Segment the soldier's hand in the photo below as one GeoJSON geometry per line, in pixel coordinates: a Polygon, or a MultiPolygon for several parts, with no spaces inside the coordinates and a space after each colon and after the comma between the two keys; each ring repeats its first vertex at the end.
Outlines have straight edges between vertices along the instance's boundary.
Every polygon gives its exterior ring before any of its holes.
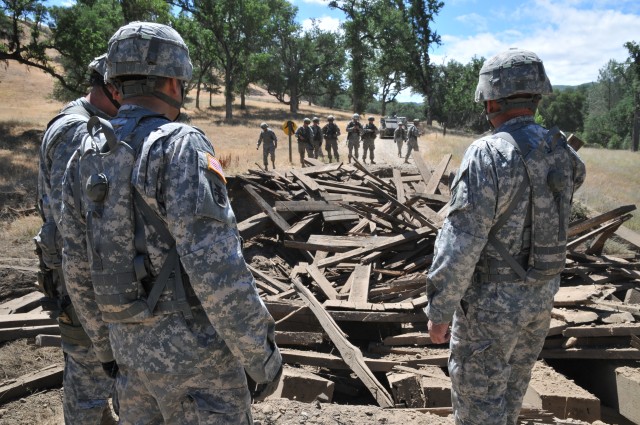
{"type": "Polygon", "coordinates": [[[257,146],[256,149],[257,151],[259,148],[259,146],[257,146]]]}
{"type": "Polygon", "coordinates": [[[112,361],[104,363],[102,363],[102,368],[106,375],[111,378],[115,379],[117,375],[119,370],[119,366],[117,364],[115,360],[112,361]]]}
{"type": "Polygon", "coordinates": [[[438,324],[434,323],[429,319],[428,326],[429,336],[432,342],[436,344],[442,344],[448,342],[451,336],[449,327],[449,323],[442,323],[438,324]]]}

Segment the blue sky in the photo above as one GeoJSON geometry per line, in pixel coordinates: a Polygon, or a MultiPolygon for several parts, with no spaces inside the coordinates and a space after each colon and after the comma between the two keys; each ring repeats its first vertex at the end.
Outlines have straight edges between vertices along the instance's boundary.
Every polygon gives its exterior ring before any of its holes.
{"type": "MultiPolygon", "coordinates": [[[[434,49],[431,56],[433,63],[440,64],[453,59],[465,64],[474,56],[488,58],[501,51],[515,46],[536,52],[543,61],[552,85],[575,85],[597,80],[599,70],[611,59],[623,61],[629,56],[623,44],[628,41],[640,42],[640,0],[497,0],[444,0],[445,5],[435,18],[433,26],[442,39],[442,45],[434,49]]],[[[321,28],[328,30],[336,30],[344,16],[342,12],[330,9],[327,5],[328,0],[291,0],[299,9],[299,21],[307,27],[311,18],[319,19],[321,28]]]]}

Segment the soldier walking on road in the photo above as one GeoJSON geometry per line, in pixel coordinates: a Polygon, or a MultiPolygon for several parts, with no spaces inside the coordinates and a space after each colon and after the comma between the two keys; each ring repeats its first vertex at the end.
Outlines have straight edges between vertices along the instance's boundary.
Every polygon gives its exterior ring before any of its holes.
{"type": "Polygon", "coordinates": [[[325,140],[325,146],[329,162],[333,161],[332,160],[332,150],[337,162],[339,162],[338,143],[338,137],[341,133],[339,128],[334,122],[334,117],[330,114],[327,119],[328,119],[328,123],[322,128],[322,132],[324,136],[325,140]]]}
{"type": "Polygon", "coordinates": [[[317,117],[314,117],[312,126],[311,126],[313,133],[312,146],[313,144],[313,154],[316,159],[320,157],[324,160],[324,155],[322,151],[322,146],[323,136],[322,129],[319,124],[321,120],[317,117]]]}
{"type": "Polygon", "coordinates": [[[436,239],[435,254],[427,279],[429,334],[433,343],[443,343],[450,339],[449,369],[452,385],[452,402],[456,425],[513,425],[517,423],[523,399],[531,377],[531,370],[542,348],[549,329],[554,296],[560,286],[560,274],[565,264],[568,225],[573,194],[585,180],[585,165],[557,129],[547,130],[534,122],[534,115],[542,95],[551,93],[552,89],[542,62],[534,52],[512,48],[487,60],[480,71],[475,100],[484,103],[485,112],[495,132],[472,143],[464,155],[458,172],[451,185],[451,200],[447,217],[436,239]]]}
{"type": "Polygon", "coordinates": [[[82,310],[84,306],[71,302],[70,293],[75,292],[79,283],[71,279],[64,281],[62,269],[62,238],[57,224],[61,216],[62,196],[61,186],[64,173],[68,161],[87,133],[86,124],[90,117],[97,116],[107,119],[116,114],[119,106],[117,93],[114,88],[104,82],[107,55],[101,55],[89,64],[91,91],[87,95],[67,104],[56,117],[49,122],[41,145],[38,187],[38,209],[43,217],[44,223],[35,239],[42,269],[38,274],[38,280],[44,295],[42,306],[59,324],[65,363],[63,377],[64,396],[63,407],[65,424],[100,424],[103,416],[111,416],[108,400],[115,392],[115,378],[105,374],[101,363],[107,364],[113,360],[113,354],[107,337],[94,337],[94,344],[81,325],[77,315],[95,315],[98,306],[88,298],[88,310],[82,310]]]}
{"type": "Polygon", "coordinates": [[[312,122],[309,118],[304,118],[303,125],[296,130],[295,135],[297,139],[299,156],[300,156],[301,167],[305,167],[305,161],[304,163],[305,153],[309,158],[314,158],[313,139],[313,131],[309,124],[312,122]]]}
{"type": "Polygon", "coordinates": [[[398,157],[402,157],[401,152],[403,144],[406,141],[407,137],[407,133],[402,122],[398,122],[398,126],[397,127],[394,131],[394,142],[396,143],[398,151],[398,157]]]}
{"type": "Polygon", "coordinates": [[[120,28],[109,41],[106,79],[120,91],[123,105],[113,121],[89,121],[90,134],[69,162],[63,183],[62,227],[64,240],[63,263],[65,276],[94,289],[93,297],[72,300],[76,304],[97,301],[103,320],[109,323],[109,336],[115,359],[111,371],[118,371],[116,382],[120,403],[120,424],[253,424],[250,406],[252,395],[258,397],[275,388],[272,384],[281,372],[281,355],[275,343],[275,324],[256,290],[255,282],[243,257],[235,216],[229,202],[224,174],[211,143],[200,130],[177,121],[193,69],[186,44],[175,30],[165,25],[147,22],[132,22],[120,28]],[[260,385],[248,386],[247,376],[260,385]]]}
{"type": "Polygon", "coordinates": [[[418,126],[419,124],[419,120],[414,118],[413,124],[408,127],[407,134],[407,151],[404,163],[409,163],[408,160],[410,157],[412,150],[419,151],[418,142],[418,138],[421,134],[418,126]]]}
{"type": "Polygon", "coordinates": [[[275,150],[277,149],[277,145],[278,139],[274,132],[269,128],[268,124],[263,122],[260,126],[262,130],[260,133],[258,141],[256,150],[258,150],[261,144],[263,145],[263,164],[266,170],[268,170],[268,157],[270,156],[273,170],[275,167],[275,150]]]}
{"type": "Polygon", "coordinates": [[[346,128],[347,135],[348,155],[349,162],[350,164],[353,157],[358,158],[359,154],[360,140],[361,133],[363,128],[359,121],[359,114],[355,113],[352,117],[352,120],[348,124],[346,128]]]}
{"type": "Polygon", "coordinates": [[[366,165],[367,150],[369,152],[371,164],[375,164],[374,158],[375,142],[376,137],[379,132],[377,127],[374,123],[375,119],[374,117],[368,117],[368,123],[364,127],[362,132],[363,150],[363,161],[366,165]]]}

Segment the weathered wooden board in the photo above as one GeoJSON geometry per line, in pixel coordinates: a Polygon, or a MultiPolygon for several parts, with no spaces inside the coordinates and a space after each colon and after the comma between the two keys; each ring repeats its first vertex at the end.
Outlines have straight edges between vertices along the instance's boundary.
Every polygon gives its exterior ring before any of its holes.
{"type": "Polygon", "coordinates": [[[49,388],[62,386],[62,382],[64,367],[63,365],[52,365],[36,371],[22,376],[21,377],[0,383],[0,403],[4,403],[11,400],[18,398],[49,388]]]}
{"type": "Polygon", "coordinates": [[[35,291],[25,295],[8,301],[0,304],[0,315],[8,314],[23,313],[27,312],[39,306],[40,304],[40,299],[44,296],[41,292],[35,291]]]}

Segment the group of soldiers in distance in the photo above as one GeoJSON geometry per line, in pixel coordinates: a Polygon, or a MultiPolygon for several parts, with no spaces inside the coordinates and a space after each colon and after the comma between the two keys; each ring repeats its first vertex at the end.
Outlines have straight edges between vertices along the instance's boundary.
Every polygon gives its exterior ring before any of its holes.
{"type": "MultiPolygon", "coordinates": [[[[304,160],[305,156],[316,159],[320,158],[325,159],[322,150],[322,142],[325,141],[325,148],[329,164],[335,157],[336,163],[340,161],[338,149],[338,137],[342,134],[333,115],[328,115],[328,123],[321,128],[318,116],[312,119],[304,118],[303,123],[295,132],[301,166],[305,166],[304,160]]],[[[374,117],[368,117],[368,123],[363,126],[360,122],[360,116],[356,112],[346,127],[347,136],[348,156],[349,163],[355,158],[359,158],[359,152],[361,141],[363,150],[362,160],[366,165],[368,153],[371,164],[376,164],[374,158],[375,140],[380,131],[374,122],[374,117]]],[[[405,129],[403,123],[399,123],[397,128],[394,132],[394,140],[398,149],[398,157],[402,157],[402,146],[406,141],[407,149],[404,163],[407,163],[413,150],[418,151],[419,149],[417,140],[421,133],[418,127],[419,119],[414,119],[412,124],[405,129]]],[[[278,140],[273,130],[269,128],[268,124],[263,122],[260,126],[262,130],[259,136],[256,149],[263,145],[263,163],[265,170],[269,170],[269,158],[273,169],[275,169],[275,152],[278,140]]]]}

